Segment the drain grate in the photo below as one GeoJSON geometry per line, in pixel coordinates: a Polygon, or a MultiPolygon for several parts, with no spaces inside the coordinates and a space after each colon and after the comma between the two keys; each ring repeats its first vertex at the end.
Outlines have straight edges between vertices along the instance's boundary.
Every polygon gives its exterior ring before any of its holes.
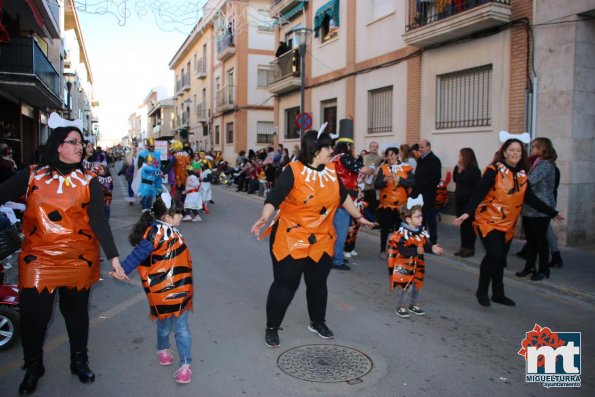
{"type": "Polygon", "coordinates": [[[372,360],[365,354],[357,350],[343,346],[322,344],[323,345],[309,345],[297,347],[289,350],[280,355],[277,362],[282,371],[291,376],[300,379],[315,382],[331,383],[336,382],[347,382],[352,383],[370,372],[373,366],[372,360]]]}

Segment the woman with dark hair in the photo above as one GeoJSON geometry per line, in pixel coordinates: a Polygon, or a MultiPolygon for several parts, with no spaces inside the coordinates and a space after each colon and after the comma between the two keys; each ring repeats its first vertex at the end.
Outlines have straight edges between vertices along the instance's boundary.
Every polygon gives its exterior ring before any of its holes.
{"type": "MultiPolygon", "coordinates": [[[[503,274],[505,261],[515,232],[515,227],[524,201],[550,217],[563,218],[558,212],[541,201],[533,192],[527,176],[528,165],[527,154],[522,141],[507,133],[504,138],[508,137],[495,156],[495,161],[487,167],[463,214],[454,220],[454,224],[459,225],[469,218],[471,214],[475,214],[474,225],[484,245],[486,254],[481,263],[478,288],[476,294],[478,302],[483,306],[491,306],[488,292],[491,281],[492,287],[492,301],[498,303],[509,306],[515,306],[515,302],[504,295],[503,274]]],[[[523,134],[519,136],[524,138],[529,134],[523,134]]]]}
{"type": "Polygon", "coordinates": [[[334,165],[330,161],[332,140],[328,134],[309,131],[303,135],[299,161],[291,162],[280,175],[275,186],[267,196],[261,215],[251,228],[251,232],[261,239],[270,233],[270,247],[274,278],[268,294],[267,303],[267,322],[265,334],[265,344],[270,347],[279,347],[278,332],[286,312],[300,283],[303,274],[307,290],[306,292],[310,322],[308,329],[323,338],[333,338],[333,333],[325,324],[327,300],[327,286],[326,281],[331,268],[336,235],[333,225],[333,217],[340,203],[361,225],[372,226],[358,211],[338,177],[334,165]],[[266,224],[277,208],[277,213],[272,224],[260,235],[260,229],[266,224]]]}
{"type": "Polygon", "coordinates": [[[406,203],[409,196],[408,190],[413,186],[414,180],[414,170],[408,163],[404,163],[399,160],[399,149],[395,147],[389,147],[384,151],[388,161],[380,167],[376,176],[374,184],[374,188],[379,190],[379,204],[377,212],[377,217],[380,228],[380,250],[379,257],[383,260],[387,260],[387,242],[389,234],[399,228],[401,224],[400,209],[406,203]]]}
{"type": "MultiPolygon", "coordinates": [[[[474,152],[471,148],[462,148],[459,153],[458,162],[454,169],[453,178],[456,185],[455,192],[456,216],[459,217],[464,213],[473,193],[481,178],[481,172],[478,167],[477,161],[474,152]]],[[[455,256],[468,257],[473,256],[476,237],[473,227],[474,216],[471,216],[460,225],[460,236],[461,246],[459,250],[454,253],[455,256]]]]}
{"type": "MultiPolygon", "coordinates": [[[[547,233],[551,218],[545,213],[536,209],[529,204],[525,203],[522,210],[523,225],[527,240],[527,255],[524,269],[515,274],[519,277],[524,277],[532,273],[531,280],[536,281],[549,277],[549,248],[547,238],[547,233]],[[539,269],[535,273],[535,262],[539,254],[539,269]]],[[[538,198],[551,207],[556,207],[555,189],[556,173],[555,161],[558,157],[549,138],[535,138],[531,144],[531,155],[536,157],[530,169],[528,179],[533,191],[538,198]]]]}
{"type": "Polygon", "coordinates": [[[401,162],[409,164],[409,165],[413,168],[414,172],[417,166],[417,162],[412,149],[408,144],[401,144],[399,148],[400,150],[400,158],[401,162]]]}
{"type": "MultiPolygon", "coordinates": [[[[99,280],[100,243],[118,276],[124,276],[109,225],[104,216],[103,192],[95,175],[83,169],[82,160],[85,143],[81,130],[58,117],[62,122],[60,127],[54,128],[48,139],[40,164],[21,170],[14,177],[0,185],[0,203],[26,195],[26,205],[22,229],[25,236],[19,260],[19,287],[20,331],[25,363],[25,377],[19,388],[19,394],[30,394],[35,391],[38,380],[45,372],[43,364],[43,345],[47,326],[52,315],[54,297],[59,291],[59,308],[65,320],[70,343],[71,360],[70,369],[84,383],[94,382],[95,376],[88,366],[87,346],[89,325],[88,301],[91,286],[99,280]]],[[[50,128],[57,117],[53,114],[50,120],[50,128]]]]}

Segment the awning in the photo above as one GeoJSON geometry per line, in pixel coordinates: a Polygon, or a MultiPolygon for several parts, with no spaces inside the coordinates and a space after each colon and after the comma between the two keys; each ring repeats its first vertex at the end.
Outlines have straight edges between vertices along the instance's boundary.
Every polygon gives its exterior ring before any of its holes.
{"type": "Polygon", "coordinates": [[[317,10],[315,16],[314,21],[314,25],[313,29],[315,33],[315,37],[319,37],[319,31],[325,19],[329,17],[333,19],[335,26],[339,26],[339,0],[331,0],[317,10]]]}
{"type": "Polygon", "coordinates": [[[286,20],[288,21],[298,13],[302,10],[304,9],[306,0],[305,1],[301,1],[298,5],[288,11],[281,14],[281,16],[282,20],[286,20]]]}

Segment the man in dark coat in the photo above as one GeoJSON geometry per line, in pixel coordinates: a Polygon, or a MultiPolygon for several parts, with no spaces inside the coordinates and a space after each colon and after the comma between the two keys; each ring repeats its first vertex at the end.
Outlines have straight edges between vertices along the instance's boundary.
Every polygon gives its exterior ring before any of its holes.
{"type": "Polygon", "coordinates": [[[441,160],[432,152],[430,142],[424,139],[419,142],[420,159],[419,157],[415,174],[415,180],[411,196],[415,198],[420,194],[423,196],[424,205],[423,206],[423,217],[424,224],[430,235],[430,240],[433,245],[437,243],[437,233],[436,214],[434,211],[436,191],[441,178],[441,160]]]}

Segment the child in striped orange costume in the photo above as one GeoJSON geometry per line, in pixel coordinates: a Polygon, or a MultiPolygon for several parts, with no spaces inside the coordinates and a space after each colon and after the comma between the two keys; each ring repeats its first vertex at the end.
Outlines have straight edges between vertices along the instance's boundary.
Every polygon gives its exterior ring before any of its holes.
{"type": "Polygon", "coordinates": [[[398,288],[400,292],[396,312],[399,317],[408,318],[410,312],[420,316],[426,313],[416,303],[420,291],[423,285],[425,270],[424,252],[432,252],[438,255],[442,254],[443,250],[438,244],[431,245],[428,232],[422,227],[423,219],[422,213],[423,203],[421,194],[416,199],[408,198],[407,204],[402,206],[400,213],[403,221],[399,229],[390,236],[388,244],[388,264],[391,289],[398,288]],[[408,310],[405,305],[408,295],[411,295],[408,310]]]}
{"type": "Polygon", "coordinates": [[[192,271],[192,262],[188,248],[177,228],[181,222],[183,210],[166,191],[154,203],[151,210],[144,213],[128,238],[135,248],[122,263],[126,275],[137,267],[150,307],[150,317],[157,320],[157,353],[160,365],[172,365],[174,355],[170,349],[169,334],[174,331],[178,350],[180,367],[174,375],[177,383],[190,383],[192,371],[191,336],[188,324],[188,311],[192,309],[193,288],[192,271]]]}

